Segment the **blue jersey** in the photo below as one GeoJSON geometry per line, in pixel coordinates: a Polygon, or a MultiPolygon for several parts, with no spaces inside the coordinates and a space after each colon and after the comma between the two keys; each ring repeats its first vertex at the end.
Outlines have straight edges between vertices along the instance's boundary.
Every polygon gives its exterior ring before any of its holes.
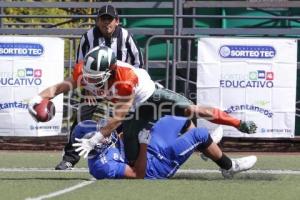
{"type": "Polygon", "coordinates": [[[97,179],[119,179],[124,177],[125,170],[126,164],[124,160],[124,153],[123,148],[124,150],[123,143],[119,142],[114,146],[110,147],[106,152],[88,160],[88,164],[90,173],[92,175],[97,179]]]}
{"type": "MultiPolygon", "coordinates": [[[[151,129],[151,140],[148,146],[147,153],[147,163],[145,179],[163,179],[173,176],[178,169],[190,156],[198,145],[205,144],[208,139],[208,133],[207,129],[201,128],[195,128],[185,133],[184,135],[180,136],[180,132],[186,123],[187,118],[181,117],[167,116],[160,119],[151,129]]],[[[99,155],[92,159],[89,159],[89,166],[90,172],[96,179],[108,179],[123,178],[124,176],[126,164],[124,160],[124,145],[120,140],[115,147],[111,147],[103,154],[99,155]]]]}

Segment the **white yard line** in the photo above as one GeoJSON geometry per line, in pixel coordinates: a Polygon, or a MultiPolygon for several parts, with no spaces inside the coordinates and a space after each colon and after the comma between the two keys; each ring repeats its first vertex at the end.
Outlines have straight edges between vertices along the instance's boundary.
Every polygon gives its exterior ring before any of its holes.
{"type": "MultiPolygon", "coordinates": [[[[0,172],[41,172],[62,173],[88,173],[88,169],[86,168],[75,168],[71,170],[55,170],[52,168],[0,168],[0,172]]],[[[95,178],[94,180],[85,181],[70,187],[47,194],[36,197],[31,197],[24,199],[27,200],[41,200],[48,199],[54,197],[73,191],[91,184],[95,182],[95,178]]],[[[264,174],[285,175],[300,175],[300,171],[298,170],[262,170],[256,169],[258,170],[250,170],[242,173],[253,174],[264,174]]],[[[218,170],[202,169],[179,169],[176,174],[205,174],[220,173],[220,171],[218,170]]]]}
{"type": "MultiPolygon", "coordinates": [[[[86,168],[75,168],[71,170],[55,170],[52,168],[0,168],[0,172],[39,172],[68,173],[84,173],[82,172],[88,173],[88,169],[86,168]]],[[[296,175],[300,175],[300,171],[298,170],[262,170],[259,169],[255,170],[250,170],[243,173],[256,174],[282,174],[291,175],[289,174],[296,175]]],[[[200,174],[213,173],[217,173],[221,172],[219,170],[201,169],[179,169],[176,174],[200,174]]]]}
{"type": "MultiPolygon", "coordinates": [[[[257,169],[259,170],[249,170],[245,172],[241,172],[243,173],[254,174],[272,174],[277,175],[275,174],[284,175],[300,175],[300,171],[298,170],[261,170],[257,169]]],[[[176,174],[198,174],[215,173],[220,173],[220,171],[218,170],[200,169],[180,169],[182,170],[178,170],[176,174]]]]}
{"type": "Polygon", "coordinates": [[[75,168],[71,170],[55,170],[52,168],[0,168],[0,172],[46,172],[63,173],[73,173],[88,172],[88,169],[86,168],[75,168]]]}
{"type": "Polygon", "coordinates": [[[60,190],[47,194],[36,197],[31,197],[24,199],[27,200],[42,200],[47,199],[61,195],[75,190],[86,186],[91,184],[95,182],[95,180],[91,180],[89,181],[85,181],[68,188],[62,189],[64,190],[60,190]]]}

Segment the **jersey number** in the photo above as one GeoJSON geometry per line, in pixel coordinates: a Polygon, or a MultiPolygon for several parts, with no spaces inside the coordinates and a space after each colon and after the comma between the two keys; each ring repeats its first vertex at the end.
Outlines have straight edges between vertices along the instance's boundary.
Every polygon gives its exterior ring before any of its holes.
{"type": "Polygon", "coordinates": [[[102,157],[100,158],[100,162],[103,164],[107,163],[107,160],[105,155],[104,157],[102,157]]]}

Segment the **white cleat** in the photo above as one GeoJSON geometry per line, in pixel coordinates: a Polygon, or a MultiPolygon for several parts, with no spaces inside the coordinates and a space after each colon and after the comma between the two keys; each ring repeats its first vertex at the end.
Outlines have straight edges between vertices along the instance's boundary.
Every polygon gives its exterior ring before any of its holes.
{"type": "Polygon", "coordinates": [[[234,174],[244,171],[246,171],[252,168],[255,164],[257,160],[257,157],[255,156],[246,156],[248,157],[244,157],[236,159],[232,159],[232,165],[231,169],[228,170],[222,169],[221,170],[223,177],[229,179],[233,178],[234,174]]]}

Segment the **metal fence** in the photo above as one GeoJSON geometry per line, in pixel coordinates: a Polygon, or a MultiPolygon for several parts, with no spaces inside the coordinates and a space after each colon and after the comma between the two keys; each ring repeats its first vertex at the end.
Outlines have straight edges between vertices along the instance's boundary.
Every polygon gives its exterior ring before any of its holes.
{"type": "MultiPolygon", "coordinates": [[[[129,31],[134,35],[145,36],[145,45],[140,47],[144,50],[145,68],[150,71],[157,69],[164,69],[164,77],[159,80],[167,87],[176,91],[181,91],[186,95],[191,91],[195,90],[195,82],[191,76],[191,71],[196,71],[196,61],[193,55],[196,45],[195,43],[196,39],[202,36],[238,36],[289,37],[298,38],[300,35],[300,16],[289,14],[289,9],[300,8],[300,2],[283,0],[257,1],[203,1],[171,0],[167,1],[141,2],[127,1],[111,2],[112,5],[123,12],[119,15],[121,19],[168,19],[172,21],[172,25],[164,27],[128,27],[129,31]],[[196,20],[213,20],[211,19],[226,20],[237,20],[241,19],[248,20],[252,19],[257,20],[268,20],[275,21],[284,20],[287,26],[283,27],[265,27],[261,26],[255,27],[200,27],[196,25],[196,20]],[[203,14],[196,13],[199,8],[209,9],[213,8],[222,10],[227,9],[234,9],[238,8],[259,11],[268,15],[253,16],[243,15],[203,14]],[[157,39],[163,40],[166,46],[165,59],[154,60],[149,57],[150,46],[157,39]],[[126,9],[138,10],[142,9],[171,10],[173,14],[126,14],[126,9]],[[286,16],[276,14],[276,10],[288,11],[286,16]]],[[[74,61],[74,57],[80,36],[95,24],[90,20],[96,18],[95,9],[107,4],[103,2],[52,2],[0,1],[0,35],[21,35],[54,36],[64,38],[69,47],[65,56],[65,66],[70,76],[74,61]],[[90,14],[76,14],[58,15],[54,14],[48,15],[6,14],[6,9],[20,9],[24,8],[33,9],[40,9],[40,8],[73,10],[71,9],[91,9],[90,14]],[[62,28],[63,25],[77,22],[76,27],[70,28],[62,28]],[[43,19],[43,22],[24,22],[24,19],[43,19]],[[44,22],[50,19],[60,19],[63,21],[55,23],[44,22]],[[19,22],[6,22],[7,19],[15,19],[19,22]],[[78,22],[81,18],[85,22],[78,22]]],[[[73,107],[67,107],[67,123],[66,130],[69,130],[71,112],[73,107]]],[[[72,102],[76,100],[68,94],[66,105],[73,105],[72,102]]],[[[297,93],[299,102],[300,102],[300,95],[297,93]]],[[[296,110],[300,113],[300,108],[296,110]]],[[[300,107],[300,103],[296,104],[300,107]]]]}

